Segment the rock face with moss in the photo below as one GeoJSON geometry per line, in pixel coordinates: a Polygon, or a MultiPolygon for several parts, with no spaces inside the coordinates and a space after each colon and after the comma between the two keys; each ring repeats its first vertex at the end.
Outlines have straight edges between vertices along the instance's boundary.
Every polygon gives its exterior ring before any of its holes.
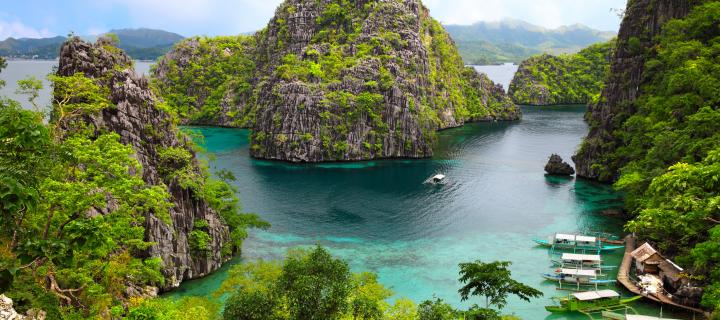
{"type": "Polygon", "coordinates": [[[516,104],[530,105],[586,104],[600,94],[609,71],[610,62],[616,41],[611,41],[606,43],[593,45],[575,54],[556,56],[545,54],[532,57],[522,62],[509,87],[509,95],[516,104]]]}
{"type": "Polygon", "coordinates": [[[590,131],[577,154],[573,158],[579,176],[608,182],[617,179],[621,167],[626,163],[628,159],[619,159],[612,156],[617,149],[621,147],[621,127],[628,118],[638,110],[634,103],[640,95],[644,79],[645,64],[649,57],[644,49],[652,46],[654,38],[659,34],[663,25],[672,19],[685,17],[689,12],[692,0],[635,0],[629,1],[617,40],[617,47],[611,62],[611,72],[597,104],[591,105],[586,118],[590,126],[590,131]]]}
{"type": "MultiPolygon", "coordinates": [[[[104,132],[114,132],[120,135],[121,142],[134,148],[136,157],[142,166],[142,177],[147,184],[166,186],[172,198],[169,222],[150,213],[145,218],[145,240],[155,244],[142,254],[163,258],[163,271],[166,278],[165,289],[178,286],[181,281],[200,277],[218,269],[230,255],[221,251],[229,240],[229,230],[218,214],[208,204],[201,193],[204,172],[200,168],[188,138],[181,134],[162,105],[158,103],[145,78],[136,74],[129,57],[102,38],[95,45],[84,42],[78,38],[74,38],[62,45],[57,75],[70,76],[80,73],[94,81],[107,92],[111,106],[81,119],[79,124],[92,135],[98,135],[104,132]],[[192,233],[198,229],[196,224],[200,224],[206,236],[202,239],[207,247],[202,250],[193,247],[192,233]]],[[[75,130],[78,124],[63,124],[63,130],[75,130]]],[[[99,213],[113,209],[112,201],[108,201],[108,208],[101,209],[99,213]]]]}
{"type": "MultiPolygon", "coordinates": [[[[382,158],[419,158],[432,156],[436,130],[459,126],[471,121],[518,120],[521,112],[490,79],[465,67],[454,43],[440,24],[432,18],[420,1],[380,0],[349,1],[345,0],[286,0],[279,8],[267,27],[255,35],[253,93],[235,107],[235,125],[252,127],[251,155],[258,158],[298,162],[349,161],[382,158]]],[[[168,78],[156,71],[156,77],[161,82],[168,78]]]]}
{"type": "Polygon", "coordinates": [[[249,101],[252,95],[252,79],[256,63],[252,60],[254,49],[254,38],[249,36],[233,36],[212,38],[196,37],[184,40],[178,44],[153,67],[153,84],[158,90],[167,104],[173,106],[183,124],[224,126],[231,127],[247,127],[251,122],[249,101]]]}

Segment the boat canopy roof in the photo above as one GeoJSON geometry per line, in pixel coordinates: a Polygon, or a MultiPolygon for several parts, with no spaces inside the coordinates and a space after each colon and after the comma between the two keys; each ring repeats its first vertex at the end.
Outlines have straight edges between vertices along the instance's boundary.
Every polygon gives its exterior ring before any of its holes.
{"type": "Polygon", "coordinates": [[[594,237],[578,235],[577,237],[576,235],[576,241],[581,242],[596,242],[597,239],[594,237]]]}
{"type": "Polygon", "coordinates": [[[575,261],[587,261],[600,262],[601,260],[601,256],[599,255],[589,255],[581,254],[563,253],[562,256],[562,260],[575,261]]]}
{"type": "Polygon", "coordinates": [[[596,275],[596,271],[594,270],[573,269],[567,269],[563,268],[562,270],[561,268],[561,273],[567,275],[584,276],[591,277],[595,277],[596,275]]]}
{"type": "Polygon", "coordinates": [[[564,240],[575,241],[576,236],[575,235],[565,234],[556,234],[555,238],[558,240],[564,240]]]}
{"type": "Polygon", "coordinates": [[[599,299],[608,298],[613,298],[620,297],[620,294],[612,290],[603,290],[599,291],[582,292],[571,294],[577,299],[583,301],[595,300],[599,299]]]}

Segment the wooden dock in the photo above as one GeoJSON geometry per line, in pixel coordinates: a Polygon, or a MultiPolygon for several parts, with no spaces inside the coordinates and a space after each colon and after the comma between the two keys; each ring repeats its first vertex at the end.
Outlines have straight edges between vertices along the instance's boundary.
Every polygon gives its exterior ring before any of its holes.
{"type": "Polygon", "coordinates": [[[655,302],[668,305],[686,310],[691,312],[700,314],[707,318],[710,316],[706,311],[699,309],[679,304],[675,302],[664,294],[650,294],[645,292],[632,281],[630,277],[630,271],[632,267],[633,259],[631,253],[635,250],[636,244],[636,240],[633,236],[629,235],[625,239],[625,253],[618,273],[617,280],[627,289],[633,293],[642,296],[655,302]]]}

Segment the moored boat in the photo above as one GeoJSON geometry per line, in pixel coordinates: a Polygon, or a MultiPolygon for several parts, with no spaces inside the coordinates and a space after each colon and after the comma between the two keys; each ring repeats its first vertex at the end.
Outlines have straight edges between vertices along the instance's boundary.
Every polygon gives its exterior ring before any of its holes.
{"type": "Polygon", "coordinates": [[[557,303],[556,305],[546,306],[545,309],[550,312],[594,312],[616,308],[628,304],[641,298],[641,296],[637,296],[624,299],[621,298],[620,294],[612,290],[601,290],[599,291],[594,291],[573,293],[567,297],[557,298],[553,298],[557,303]]]}
{"type": "Polygon", "coordinates": [[[584,269],[575,269],[564,268],[557,270],[555,274],[546,273],[541,275],[547,280],[557,281],[561,290],[563,283],[575,284],[579,291],[580,286],[592,286],[596,287],[614,284],[617,280],[602,279],[598,279],[598,274],[596,270],[584,269]]]}
{"type": "Polygon", "coordinates": [[[602,266],[602,259],[600,255],[591,255],[581,254],[567,253],[563,253],[560,259],[551,259],[552,263],[557,266],[564,267],[580,269],[588,269],[600,271],[605,270],[611,270],[617,268],[613,266],[602,266]]]}
{"type": "Polygon", "coordinates": [[[584,252],[589,251],[612,251],[625,247],[622,245],[608,245],[601,242],[599,238],[590,236],[558,233],[546,239],[533,239],[533,241],[539,245],[549,247],[553,249],[569,249],[575,251],[575,252],[580,251],[584,252]]]}

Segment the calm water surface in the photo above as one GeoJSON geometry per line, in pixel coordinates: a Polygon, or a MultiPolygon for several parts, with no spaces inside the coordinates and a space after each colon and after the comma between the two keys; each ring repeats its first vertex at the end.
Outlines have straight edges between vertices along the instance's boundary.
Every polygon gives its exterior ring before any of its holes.
{"type": "MultiPolygon", "coordinates": [[[[542,170],[549,154],[555,152],[569,159],[588,129],[582,119],[585,107],[524,108],[525,119],[516,123],[480,123],[441,132],[435,158],[424,160],[300,165],[254,160],[248,155],[248,131],[235,129],[193,128],[205,135],[205,148],[217,158],[214,168],[231,170],[238,178],[237,186],[246,211],[258,213],[274,226],[268,231],[254,231],[244,245],[243,260],[280,259],[289,248],[322,244],[337,256],[349,261],[354,271],[372,271],[378,273],[381,282],[395,291],[396,297],[408,297],[418,302],[437,296],[459,307],[467,307],[469,303],[461,303],[457,291],[458,263],[479,259],[484,261],[511,260],[514,277],[543,291],[546,297],[527,303],[513,299],[505,312],[514,313],[526,319],[544,319],[550,315],[543,308],[553,296],[565,294],[556,290],[554,284],[542,281],[539,273],[551,271],[547,250],[534,246],[531,238],[544,237],[555,232],[574,232],[589,229],[620,232],[622,222],[599,215],[600,211],[621,205],[621,198],[607,186],[579,180],[546,177],[542,170]],[[422,183],[436,172],[448,175],[448,183],[442,187],[422,183]]],[[[208,295],[215,290],[226,276],[226,269],[202,280],[186,282],[173,296],[208,295]]],[[[619,264],[621,253],[605,256],[606,263],[619,264]]],[[[584,319],[570,316],[551,316],[550,319],[584,319]]],[[[651,307],[640,307],[649,313],[651,307]]]]}
{"type": "MultiPolygon", "coordinates": [[[[214,169],[230,169],[238,178],[237,186],[246,211],[258,213],[274,226],[268,231],[253,231],[244,246],[243,260],[280,259],[290,247],[321,244],[350,263],[354,271],[372,271],[378,273],[381,281],[397,293],[393,298],[408,297],[418,302],[437,296],[459,307],[467,307],[469,303],[461,303],[458,295],[457,264],[478,259],[485,261],[510,260],[514,277],[543,291],[546,297],[528,303],[513,299],[505,311],[529,319],[586,319],[567,315],[551,316],[543,309],[551,297],[565,293],[556,291],[554,284],[542,281],[539,274],[551,270],[547,251],[533,245],[531,238],[545,237],[554,232],[576,232],[587,228],[619,232],[622,222],[598,214],[601,210],[621,205],[621,198],[608,187],[581,180],[544,177],[543,167],[550,153],[558,153],[568,160],[588,130],[583,120],[584,107],[524,108],[525,118],[518,123],[480,123],[441,132],[435,158],[424,160],[302,165],[252,160],[248,153],[248,130],[208,128],[193,128],[205,135],[204,144],[209,153],[217,157],[214,169]],[[437,173],[447,174],[449,182],[442,187],[423,184],[426,179],[437,173]]],[[[26,98],[14,95],[16,81],[31,75],[43,80],[57,61],[9,61],[8,66],[0,75],[8,84],[0,93],[20,101],[26,98]]],[[[220,271],[203,279],[187,282],[170,296],[201,295],[207,296],[218,288],[232,264],[228,264],[220,271]]],[[[475,67],[507,88],[517,67],[512,65],[475,67]]],[[[49,87],[47,82],[38,102],[49,105],[49,87]]],[[[151,62],[135,62],[138,71],[147,75],[151,62]]],[[[604,257],[610,263],[618,263],[621,257],[619,253],[604,257]]],[[[651,305],[640,305],[644,313],[658,315],[651,305]]]]}

